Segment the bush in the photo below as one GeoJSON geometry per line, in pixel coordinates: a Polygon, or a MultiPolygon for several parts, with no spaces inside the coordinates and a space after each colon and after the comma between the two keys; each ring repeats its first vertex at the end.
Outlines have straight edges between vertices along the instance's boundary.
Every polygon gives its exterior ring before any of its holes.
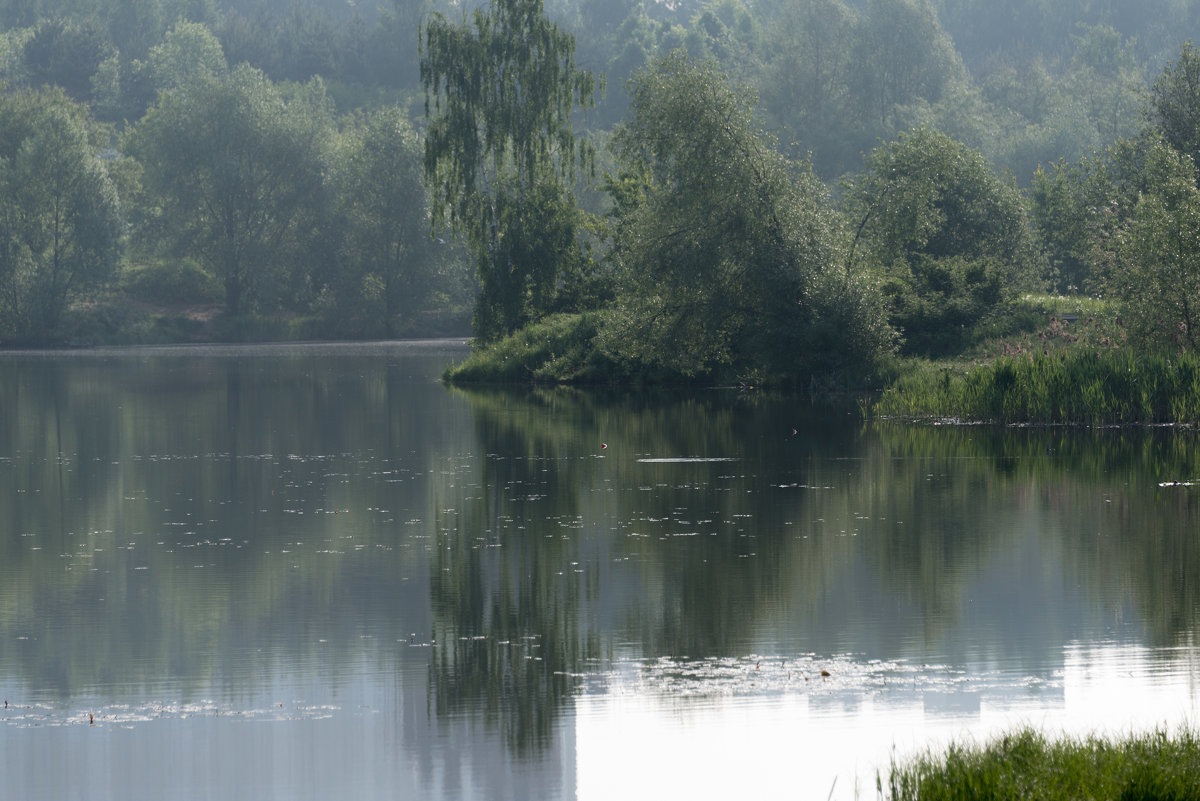
{"type": "Polygon", "coordinates": [[[121,280],[124,291],[134,299],[157,305],[203,305],[220,303],[223,299],[223,291],[220,282],[190,260],[160,263],[129,269],[121,280]]]}

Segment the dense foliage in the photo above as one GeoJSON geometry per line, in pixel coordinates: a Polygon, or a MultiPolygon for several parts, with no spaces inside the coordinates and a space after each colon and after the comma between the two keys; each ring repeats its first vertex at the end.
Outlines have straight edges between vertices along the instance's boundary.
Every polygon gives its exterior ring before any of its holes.
{"type": "Polygon", "coordinates": [[[617,132],[616,144],[627,174],[641,178],[631,199],[618,212],[613,253],[619,267],[617,298],[606,333],[612,351],[688,374],[709,372],[726,365],[740,376],[757,370],[783,376],[868,364],[889,348],[890,336],[881,304],[869,285],[844,266],[845,235],[822,187],[805,164],[790,164],[754,126],[747,92],[727,84],[712,64],[697,65],[677,51],[654,62],[633,79],[630,121],[617,132]]]}
{"type": "Polygon", "coordinates": [[[99,133],[84,110],[55,89],[45,92],[29,90],[0,94],[0,239],[0,338],[21,342],[35,339],[38,331],[55,330],[68,304],[81,299],[114,275],[121,226],[118,197],[113,182],[94,152],[99,133]]]}
{"type": "Polygon", "coordinates": [[[304,290],[304,261],[320,252],[314,237],[323,214],[324,135],[332,120],[322,106],[320,86],[286,104],[277,89],[258,71],[243,65],[224,75],[199,78],[180,89],[165,91],[125,144],[144,169],[144,183],[154,215],[147,225],[182,252],[194,252],[224,285],[226,310],[234,316],[294,299],[284,295],[304,290]]]}
{"type": "Polygon", "coordinates": [[[849,188],[847,207],[857,222],[856,237],[865,257],[884,274],[894,320],[912,351],[939,355],[961,351],[963,332],[1016,292],[1037,288],[1043,276],[1022,200],[1015,186],[999,178],[978,153],[940,133],[921,127],[870,153],[862,176],[849,188]]]}
{"type": "Polygon", "coordinates": [[[0,219],[7,248],[0,269],[0,341],[23,344],[85,338],[129,341],[132,331],[205,337],[272,331],[311,336],[397,336],[465,329],[469,314],[479,341],[495,341],[544,319],[587,320],[586,348],[527,369],[541,379],[665,374],[702,379],[797,381],[867,375],[893,355],[959,357],[1007,326],[1024,292],[1101,294],[1118,312],[1125,341],[1171,354],[1195,349],[1195,274],[1200,57],[1187,38],[1200,28],[1200,2],[1157,0],[1152,13],[1123,0],[1002,5],[964,0],[682,0],[673,3],[594,0],[398,0],[380,9],[271,0],[252,7],[237,0],[0,0],[0,176],[9,188],[0,219]],[[221,326],[145,325],[146,314],[205,320],[216,311],[221,326]]]}

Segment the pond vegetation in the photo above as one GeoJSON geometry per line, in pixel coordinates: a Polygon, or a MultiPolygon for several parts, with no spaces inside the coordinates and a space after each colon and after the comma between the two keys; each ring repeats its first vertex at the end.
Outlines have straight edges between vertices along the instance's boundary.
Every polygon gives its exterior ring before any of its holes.
{"type": "Polygon", "coordinates": [[[1117,738],[1050,738],[1034,729],[1025,729],[1003,736],[985,745],[955,744],[942,752],[928,754],[909,763],[894,765],[886,782],[885,797],[891,801],[953,801],[963,799],[978,801],[1033,799],[1041,801],[1100,801],[1104,800],[1143,801],[1196,798],[1200,793],[1200,740],[1192,729],[1183,729],[1173,734],[1163,730],[1117,738]]]}

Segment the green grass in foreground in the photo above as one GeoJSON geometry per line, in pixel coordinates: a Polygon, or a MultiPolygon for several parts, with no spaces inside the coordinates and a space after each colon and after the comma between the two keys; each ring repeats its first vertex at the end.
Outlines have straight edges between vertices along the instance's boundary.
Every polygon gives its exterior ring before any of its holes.
{"type": "Polygon", "coordinates": [[[1004,356],[987,363],[966,367],[926,365],[905,375],[874,404],[870,411],[877,416],[925,419],[950,419],[1004,423],[1145,424],[1165,423],[1200,424],[1200,359],[1194,355],[1140,354],[1126,347],[1119,349],[1065,351],[1004,356]]]}
{"type": "Polygon", "coordinates": [[[1049,740],[1031,729],[1001,737],[985,747],[953,746],[944,753],[926,755],[904,765],[893,765],[884,796],[892,801],[1021,801],[1135,801],[1200,799],[1200,742],[1194,732],[1185,730],[1171,736],[1162,731],[1112,741],[1097,738],[1049,740]]]}

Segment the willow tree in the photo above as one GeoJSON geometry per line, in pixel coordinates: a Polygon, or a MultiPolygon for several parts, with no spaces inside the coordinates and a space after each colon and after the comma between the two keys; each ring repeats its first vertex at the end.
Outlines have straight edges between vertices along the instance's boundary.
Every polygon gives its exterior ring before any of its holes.
{"type": "Polygon", "coordinates": [[[593,107],[599,83],[593,74],[574,65],[574,37],[561,31],[544,14],[542,0],[496,0],[456,25],[434,13],[424,27],[420,66],[430,124],[426,138],[424,168],[432,199],[434,226],[449,225],[464,234],[476,260],[481,286],[474,321],[476,335],[483,340],[495,339],[552,310],[561,274],[580,258],[575,222],[578,216],[572,189],[577,166],[591,164],[592,149],[575,137],[571,121],[573,109],[593,107]]]}

